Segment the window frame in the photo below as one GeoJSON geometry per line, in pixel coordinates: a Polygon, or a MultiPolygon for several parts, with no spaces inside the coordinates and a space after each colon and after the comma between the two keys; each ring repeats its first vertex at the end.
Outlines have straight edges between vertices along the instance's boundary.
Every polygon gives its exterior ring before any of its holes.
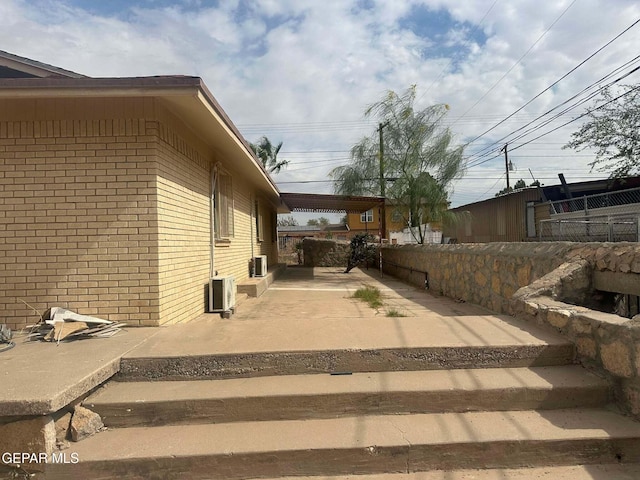
{"type": "Polygon", "coordinates": [[[215,179],[214,204],[214,233],[216,242],[228,242],[235,236],[234,227],[234,216],[235,210],[234,206],[233,183],[232,176],[226,171],[219,169],[216,173],[215,179]]]}
{"type": "Polygon", "coordinates": [[[363,223],[373,223],[373,219],[374,217],[373,213],[373,209],[370,209],[360,214],[360,222],[363,223]]]}
{"type": "Polygon", "coordinates": [[[264,217],[262,213],[262,209],[260,207],[261,203],[257,198],[254,202],[254,208],[256,236],[256,241],[260,243],[264,241],[264,217]]]}

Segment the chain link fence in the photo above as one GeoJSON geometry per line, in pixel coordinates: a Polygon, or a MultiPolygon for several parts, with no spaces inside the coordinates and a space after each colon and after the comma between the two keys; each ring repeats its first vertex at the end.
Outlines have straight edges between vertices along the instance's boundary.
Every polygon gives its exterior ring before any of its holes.
{"type": "Polygon", "coordinates": [[[640,201],[640,188],[636,188],[626,190],[600,194],[585,196],[577,198],[550,202],[550,212],[552,215],[565,213],[584,212],[585,216],[594,214],[589,212],[598,208],[600,214],[607,213],[605,214],[613,213],[618,214],[638,212],[640,201]],[[605,213],[602,209],[608,209],[605,213]]]}
{"type": "Polygon", "coordinates": [[[616,216],[594,217],[575,219],[552,219],[540,221],[539,236],[540,241],[608,242],[618,242],[625,241],[636,242],[640,241],[640,213],[632,216],[616,216]]]}

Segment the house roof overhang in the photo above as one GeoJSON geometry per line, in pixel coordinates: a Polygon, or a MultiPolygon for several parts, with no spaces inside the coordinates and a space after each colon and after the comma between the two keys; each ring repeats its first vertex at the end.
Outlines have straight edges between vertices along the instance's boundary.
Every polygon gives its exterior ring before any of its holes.
{"type": "Polygon", "coordinates": [[[281,198],[283,202],[292,212],[296,212],[347,213],[361,213],[373,208],[384,204],[384,197],[378,197],[352,196],[317,194],[295,193],[281,193],[281,198]]]}
{"type": "Polygon", "coordinates": [[[279,199],[279,190],[246,141],[199,77],[179,76],[159,76],[155,77],[110,78],[40,78],[0,79],[0,99],[81,98],[99,97],[104,98],[153,97],[159,99],[208,145],[221,154],[221,158],[230,161],[245,179],[258,186],[281,211],[285,212],[279,199]]]}
{"type": "Polygon", "coordinates": [[[42,77],[48,77],[52,76],[57,77],[86,78],[84,75],[31,59],[12,54],[8,52],[0,50],[0,67],[6,68],[8,72],[21,73],[25,76],[42,77]]]}

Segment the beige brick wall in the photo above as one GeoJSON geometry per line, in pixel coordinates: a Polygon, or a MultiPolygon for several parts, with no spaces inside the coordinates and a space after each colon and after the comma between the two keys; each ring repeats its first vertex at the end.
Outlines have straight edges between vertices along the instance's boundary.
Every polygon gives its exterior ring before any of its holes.
{"type": "MultiPolygon", "coordinates": [[[[111,319],[143,324],[157,319],[158,303],[157,297],[158,279],[155,271],[156,245],[153,233],[155,229],[155,161],[150,147],[154,139],[147,135],[145,120],[132,118],[93,120],[36,120],[8,121],[0,117],[0,289],[1,322],[16,330],[37,320],[37,316],[21,300],[42,312],[50,306],[63,306],[83,313],[111,319]]],[[[41,106],[41,112],[55,113],[55,101],[41,106]]],[[[11,113],[11,108],[0,109],[3,113],[11,113]]]]}
{"type": "Polygon", "coordinates": [[[210,264],[210,225],[209,221],[210,163],[206,154],[206,148],[193,138],[188,141],[176,132],[180,125],[167,114],[159,124],[157,156],[158,160],[158,262],[160,285],[160,321],[163,325],[193,320],[205,310],[205,287],[208,283],[210,264]]]}
{"type": "Polygon", "coordinates": [[[233,181],[235,215],[234,219],[235,231],[234,237],[228,242],[217,242],[215,246],[215,267],[219,274],[224,276],[233,275],[238,282],[248,278],[250,270],[249,263],[253,255],[267,255],[269,267],[277,262],[277,240],[273,223],[273,218],[275,214],[275,208],[267,202],[248,185],[242,181],[242,175],[238,172],[230,171],[233,181]],[[255,201],[258,197],[258,203],[264,223],[263,230],[265,235],[261,241],[257,236],[255,222],[255,201]]]}
{"type": "MultiPolygon", "coordinates": [[[[228,244],[214,246],[216,268],[222,275],[234,275],[239,282],[248,277],[252,232],[251,201],[256,198],[255,189],[217,152],[208,147],[158,103],[149,99],[109,100],[0,100],[0,315],[0,321],[15,330],[37,321],[37,316],[22,300],[42,312],[50,306],[62,306],[83,313],[139,326],[188,321],[205,311],[205,287],[209,274],[209,173],[213,162],[221,162],[233,174],[235,235],[228,244]]],[[[277,257],[272,224],[273,206],[262,202],[265,237],[260,243],[253,234],[253,254],[270,254],[270,262],[277,257]]]]}

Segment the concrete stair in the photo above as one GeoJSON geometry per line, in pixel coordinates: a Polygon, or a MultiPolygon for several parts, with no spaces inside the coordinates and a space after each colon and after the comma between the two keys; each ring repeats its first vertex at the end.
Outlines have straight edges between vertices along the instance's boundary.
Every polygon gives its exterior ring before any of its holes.
{"type": "Polygon", "coordinates": [[[307,419],[365,415],[549,409],[600,407],[607,404],[609,395],[608,383],[578,366],[549,367],[375,372],[342,375],[305,375],[212,380],[139,382],[112,382],[85,401],[85,406],[100,414],[106,426],[112,428],[203,423],[307,419]]]}
{"type": "Polygon", "coordinates": [[[554,341],[537,340],[537,343],[524,345],[516,342],[506,345],[495,345],[471,344],[458,346],[442,345],[436,346],[363,349],[335,349],[263,352],[166,356],[131,356],[122,359],[117,380],[127,381],[217,379],[264,376],[297,375],[315,373],[324,374],[350,372],[379,372],[479,368],[505,368],[562,365],[572,363],[574,356],[574,347],[569,341],[553,339],[554,341]]]}
{"type": "Polygon", "coordinates": [[[331,475],[392,473],[469,468],[506,468],[532,466],[612,463],[617,461],[640,462],[640,427],[615,413],[600,409],[572,409],[566,410],[451,413],[400,415],[375,415],[327,419],[291,420],[128,428],[111,430],[87,439],[73,448],[82,461],[62,474],[72,471],[78,478],[173,478],[236,479],[290,475],[331,475]]]}
{"type": "MultiPolygon", "coordinates": [[[[569,478],[640,478],[640,424],[607,408],[610,393],[606,382],[578,366],[569,364],[572,351],[565,345],[503,349],[493,358],[473,347],[458,347],[450,358],[425,352],[417,360],[412,349],[394,351],[395,364],[382,352],[366,373],[366,358],[353,351],[277,352],[264,369],[231,372],[252,356],[243,354],[237,358],[208,356],[205,364],[218,366],[215,374],[208,368],[192,370],[192,380],[165,380],[189,376],[167,368],[166,359],[146,359],[121,377],[126,380],[151,378],[157,381],[112,381],[84,401],[84,405],[101,414],[108,430],[72,446],[81,461],[73,465],[47,465],[47,478],[124,479],[174,478],[225,479],[303,477],[390,480],[569,478]],[[328,362],[332,368],[340,367],[340,372],[318,374],[318,366],[328,362]],[[493,368],[459,368],[480,357],[482,364],[493,368]],[[427,370],[407,370],[421,359],[427,370]]],[[[178,359],[191,369],[193,359],[178,359]]]]}

